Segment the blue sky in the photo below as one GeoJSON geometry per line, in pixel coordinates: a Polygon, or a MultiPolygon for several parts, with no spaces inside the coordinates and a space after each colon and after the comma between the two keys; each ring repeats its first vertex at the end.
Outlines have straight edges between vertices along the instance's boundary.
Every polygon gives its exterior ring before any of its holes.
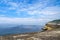
{"type": "Polygon", "coordinates": [[[30,25],[31,24],[40,25],[52,20],[59,19],[60,19],[60,0],[0,0],[0,24],[4,24],[2,23],[7,24],[5,23],[9,24],[7,23],[12,24],[29,24],[30,25]]]}

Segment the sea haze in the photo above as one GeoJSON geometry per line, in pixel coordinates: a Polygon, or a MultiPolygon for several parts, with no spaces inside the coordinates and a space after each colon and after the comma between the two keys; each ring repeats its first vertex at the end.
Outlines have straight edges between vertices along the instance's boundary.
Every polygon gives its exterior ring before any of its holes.
{"type": "Polygon", "coordinates": [[[13,27],[1,28],[0,29],[0,35],[3,35],[14,34],[24,33],[35,32],[41,31],[42,26],[38,25],[17,25],[13,27]]]}

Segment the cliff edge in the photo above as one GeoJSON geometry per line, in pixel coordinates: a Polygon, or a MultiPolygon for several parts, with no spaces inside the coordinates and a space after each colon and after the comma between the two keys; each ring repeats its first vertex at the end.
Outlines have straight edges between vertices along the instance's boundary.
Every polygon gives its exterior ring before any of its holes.
{"type": "Polygon", "coordinates": [[[46,24],[44,28],[44,31],[37,34],[36,36],[39,38],[41,39],[39,40],[60,40],[60,20],[53,20],[55,21],[51,21],[46,24]]]}

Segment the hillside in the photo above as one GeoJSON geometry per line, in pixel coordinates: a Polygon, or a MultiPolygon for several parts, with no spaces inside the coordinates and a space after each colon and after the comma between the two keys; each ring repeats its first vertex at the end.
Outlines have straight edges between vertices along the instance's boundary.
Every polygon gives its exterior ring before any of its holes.
{"type": "Polygon", "coordinates": [[[42,40],[60,40],[60,30],[52,30],[54,31],[49,31],[41,32],[34,36],[36,36],[36,37],[41,39],[42,40]]]}
{"type": "Polygon", "coordinates": [[[60,21],[60,19],[56,20],[50,21],[51,22],[59,23],[60,21]]]}
{"type": "Polygon", "coordinates": [[[50,27],[54,30],[49,30],[42,32],[37,34],[37,38],[38,37],[42,40],[60,40],[60,20],[54,20],[49,22],[48,22],[46,26],[47,26],[48,29],[50,29],[48,27],[50,27]],[[55,25],[55,23],[56,23],[56,24],[55,25]],[[59,24],[59,25],[58,26],[58,24],[59,24]]]}

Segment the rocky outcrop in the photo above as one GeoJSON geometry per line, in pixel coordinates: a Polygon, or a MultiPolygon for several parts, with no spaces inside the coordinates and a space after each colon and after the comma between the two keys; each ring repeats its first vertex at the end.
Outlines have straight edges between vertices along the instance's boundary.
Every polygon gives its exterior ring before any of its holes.
{"type": "Polygon", "coordinates": [[[60,20],[54,20],[49,22],[48,22],[43,29],[46,30],[52,30],[60,28],[60,20]]]}
{"type": "Polygon", "coordinates": [[[53,20],[55,21],[51,21],[46,24],[45,27],[47,30],[43,32],[37,34],[38,37],[42,40],[60,40],[60,20],[53,20]]]}

